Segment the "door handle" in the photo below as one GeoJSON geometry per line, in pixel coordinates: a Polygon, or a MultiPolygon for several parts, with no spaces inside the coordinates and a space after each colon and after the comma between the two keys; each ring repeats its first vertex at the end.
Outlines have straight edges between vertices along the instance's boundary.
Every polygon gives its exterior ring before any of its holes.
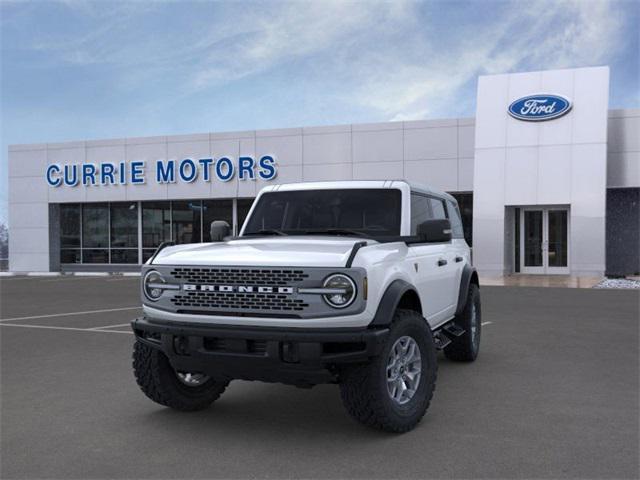
{"type": "Polygon", "coordinates": [[[463,261],[463,257],[459,256],[456,256],[455,258],[455,262],[458,263],[463,261]]]}
{"type": "Polygon", "coordinates": [[[437,263],[439,267],[442,266],[444,266],[448,264],[447,260],[443,259],[439,259],[437,263]]]}

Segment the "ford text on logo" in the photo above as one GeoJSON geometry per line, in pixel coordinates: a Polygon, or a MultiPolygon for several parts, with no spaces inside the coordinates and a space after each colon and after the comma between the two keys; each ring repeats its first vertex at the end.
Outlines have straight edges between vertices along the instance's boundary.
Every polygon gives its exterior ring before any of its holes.
{"type": "Polygon", "coordinates": [[[560,117],[569,112],[572,107],[571,101],[564,97],[558,95],[544,94],[538,94],[536,95],[530,95],[516,100],[510,104],[508,110],[510,115],[517,119],[527,121],[540,121],[549,120],[560,117]]]}
{"type": "Polygon", "coordinates": [[[246,286],[224,285],[206,285],[184,284],[182,287],[184,291],[218,292],[225,293],[267,293],[290,294],[294,294],[294,288],[286,286],[246,286]]]}

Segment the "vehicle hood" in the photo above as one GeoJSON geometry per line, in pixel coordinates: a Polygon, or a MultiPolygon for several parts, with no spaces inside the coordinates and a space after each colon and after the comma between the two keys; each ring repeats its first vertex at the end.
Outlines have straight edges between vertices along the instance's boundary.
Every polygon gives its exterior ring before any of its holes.
{"type": "MultiPolygon", "coordinates": [[[[151,263],[161,265],[212,265],[235,266],[310,266],[341,267],[345,266],[354,244],[365,240],[356,238],[317,236],[306,236],[302,238],[288,237],[238,239],[217,243],[206,243],[179,245],[164,248],[151,263]]],[[[371,240],[366,240],[369,243],[377,243],[371,240]]]]}

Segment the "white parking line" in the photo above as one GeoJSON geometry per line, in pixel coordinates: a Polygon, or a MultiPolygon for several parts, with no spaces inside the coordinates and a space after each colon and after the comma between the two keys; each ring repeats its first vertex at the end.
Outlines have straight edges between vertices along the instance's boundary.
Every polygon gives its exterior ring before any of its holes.
{"type": "Polygon", "coordinates": [[[97,330],[114,328],[119,327],[129,326],[131,324],[129,323],[123,323],[125,324],[109,325],[97,327],[93,327],[89,329],[91,330],[97,330]]]}
{"type": "Polygon", "coordinates": [[[11,282],[23,281],[27,280],[34,281],[42,281],[42,278],[35,277],[19,276],[15,276],[13,277],[0,277],[0,280],[11,282]]]}
{"type": "Polygon", "coordinates": [[[0,322],[26,320],[45,318],[60,317],[101,313],[121,311],[132,310],[136,310],[141,308],[139,305],[134,307],[127,307],[111,309],[105,309],[88,311],[74,312],[63,313],[55,314],[41,315],[9,318],[0,319],[0,322]]]}
{"type": "Polygon", "coordinates": [[[89,277],[87,278],[83,277],[67,276],[64,276],[53,279],[48,279],[40,280],[44,283],[50,283],[55,282],[59,283],[64,282],[79,281],[83,281],[101,278],[99,277],[89,277]]]}
{"type": "Polygon", "coordinates": [[[70,327],[47,326],[41,325],[24,325],[18,324],[0,323],[0,326],[7,327],[5,326],[13,327],[30,328],[41,329],[62,330],[73,331],[96,332],[110,333],[133,334],[133,332],[128,331],[108,330],[104,330],[86,329],[70,327]]]}
{"type": "Polygon", "coordinates": [[[488,322],[482,322],[481,325],[482,326],[488,325],[494,323],[490,321],[486,321],[488,322]]]}

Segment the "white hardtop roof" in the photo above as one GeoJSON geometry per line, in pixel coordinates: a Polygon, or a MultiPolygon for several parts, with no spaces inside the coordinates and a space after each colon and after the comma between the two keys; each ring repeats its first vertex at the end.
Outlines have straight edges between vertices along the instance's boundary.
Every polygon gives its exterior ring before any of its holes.
{"type": "Polygon", "coordinates": [[[457,203],[454,197],[443,191],[427,186],[418,184],[404,180],[354,180],[352,181],[331,181],[290,183],[275,185],[264,187],[260,193],[280,191],[314,190],[329,189],[386,189],[407,187],[412,191],[427,194],[431,194],[446,198],[457,203]]]}

